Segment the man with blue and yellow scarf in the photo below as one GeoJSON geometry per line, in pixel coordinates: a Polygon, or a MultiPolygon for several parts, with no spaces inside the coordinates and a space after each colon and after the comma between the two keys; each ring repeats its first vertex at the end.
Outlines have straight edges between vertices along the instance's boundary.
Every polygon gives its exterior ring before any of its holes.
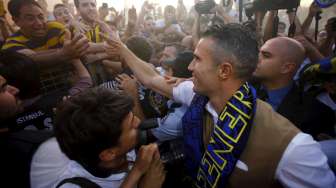
{"type": "Polygon", "coordinates": [[[185,81],[176,86],[169,85],[166,79],[162,77],[144,62],[140,60],[117,39],[107,39],[110,45],[109,53],[125,60],[136,76],[145,86],[190,107],[183,118],[183,131],[185,154],[185,165],[194,187],[210,188],[219,187],[256,187],[260,188],[267,187],[335,187],[335,177],[328,165],[326,156],[322,152],[319,145],[308,135],[301,132],[289,121],[274,111],[271,106],[256,98],[255,90],[247,81],[255,70],[258,60],[258,45],[255,36],[246,28],[238,24],[213,25],[205,33],[199,42],[194,52],[194,59],[188,67],[193,76],[191,81],[185,81]]]}

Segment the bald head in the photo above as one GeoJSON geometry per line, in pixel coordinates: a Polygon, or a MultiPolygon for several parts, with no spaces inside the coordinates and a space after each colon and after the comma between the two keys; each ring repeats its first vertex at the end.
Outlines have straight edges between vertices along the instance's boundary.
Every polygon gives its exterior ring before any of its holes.
{"type": "Polygon", "coordinates": [[[254,75],[270,85],[274,85],[274,84],[278,86],[274,87],[275,88],[288,84],[293,78],[299,68],[305,57],[305,51],[303,46],[297,41],[293,39],[285,37],[278,37],[267,41],[260,49],[259,58],[259,62],[256,70],[254,73],[254,75]],[[279,86],[277,84],[281,83],[279,86]]]}
{"type": "Polygon", "coordinates": [[[290,62],[295,63],[299,67],[304,60],[305,58],[305,50],[301,43],[291,38],[285,37],[277,37],[266,42],[270,45],[271,45],[277,49],[277,52],[280,57],[282,57],[283,61],[286,62],[290,62]]]}

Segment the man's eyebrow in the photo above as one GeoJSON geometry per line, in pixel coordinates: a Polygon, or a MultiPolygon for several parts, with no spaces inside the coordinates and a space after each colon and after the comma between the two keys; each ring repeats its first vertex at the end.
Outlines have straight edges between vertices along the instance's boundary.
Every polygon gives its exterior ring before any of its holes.
{"type": "Polygon", "coordinates": [[[196,59],[200,59],[200,57],[198,55],[194,54],[193,53],[193,57],[196,59]]]}
{"type": "Polygon", "coordinates": [[[264,55],[271,55],[273,54],[269,52],[264,50],[259,51],[264,55]]]}

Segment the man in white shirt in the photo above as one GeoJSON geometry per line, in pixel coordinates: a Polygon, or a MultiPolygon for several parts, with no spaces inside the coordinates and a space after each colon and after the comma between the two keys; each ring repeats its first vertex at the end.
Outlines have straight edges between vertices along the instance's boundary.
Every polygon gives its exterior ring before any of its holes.
{"type": "MultiPolygon", "coordinates": [[[[218,187],[222,185],[232,187],[335,187],[335,177],[327,164],[327,159],[322,152],[318,143],[313,140],[311,136],[300,132],[286,119],[272,110],[270,106],[259,100],[253,101],[243,101],[239,107],[233,101],[246,97],[243,93],[247,90],[247,95],[253,95],[253,89],[246,82],[255,70],[258,60],[258,45],[254,35],[241,25],[233,24],[212,26],[204,35],[199,42],[194,52],[194,60],[189,66],[189,70],[193,73],[192,81],[186,81],[175,87],[168,84],[166,80],[133,54],[117,39],[108,39],[110,47],[108,51],[109,55],[121,56],[143,84],[156,91],[181,103],[195,107],[195,99],[208,100],[199,111],[205,109],[214,123],[200,125],[204,130],[191,136],[203,139],[199,148],[190,148],[192,144],[198,144],[185,138],[189,136],[184,128],[185,145],[189,147],[185,155],[191,155],[190,160],[186,160],[186,164],[195,163],[200,167],[189,174],[198,187],[218,187]],[[250,131],[248,140],[244,150],[238,157],[229,154],[237,151],[230,141],[239,142],[242,137],[240,133],[244,134],[251,121],[252,118],[253,126],[250,131]],[[253,117],[249,116],[252,112],[248,113],[246,120],[242,124],[237,124],[243,117],[239,116],[234,122],[229,120],[233,116],[226,110],[229,108],[238,113],[245,114],[243,105],[256,110],[253,117]],[[237,135],[228,135],[239,127],[243,127],[237,135]],[[199,155],[199,151],[204,153],[202,159],[192,157],[192,155],[199,155]],[[222,171],[226,169],[228,163],[231,167],[229,175],[222,171]],[[219,125],[228,120],[230,121],[222,129],[219,125]],[[225,136],[221,136],[222,141],[218,141],[216,136],[220,134],[225,136]],[[213,161],[208,160],[207,155],[211,155],[213,161]],[[225,158],[227,153],[231,158],[225,158]],[[232,158],[237,158],[233,163],[232,158]],[[215,144],[222,142],[220,146],[215,144]],[[231,141],[225,138],[230,137],[231,141]]],[[[185,122],[192,123],[193,122],[184,117],[185,122]]],[[[183,124],[185,128],[189,124],[183,124]]],[[[199,128],[197,126],[188,128],[199,128]]]]}
{"type": "Polygon", "coordinates": [[[74,178],[82,178],[101,187],[108,188],[115,188],[120,187],[124,188],[135,187],[144,188],[149,187],[160,188],[164,180],[165,176],[157,147],[154,143],[147,146],[141,146],[135,159],[134,149],[138,142],[138,128],[140,121],[131,111],[133,107],[133,102],[131,98],[124,93],[113,91],[103,88],[93,88],[67,100],[63,104],[57,108],[54,130],[56,139],[51,139],[42,144],[35,154],[32,160],[30,178],[31,176],[31,187],[38,188],[48,188],[52,187],[69,188],[75,187],[74,182],[70,181],[74,178]]]}

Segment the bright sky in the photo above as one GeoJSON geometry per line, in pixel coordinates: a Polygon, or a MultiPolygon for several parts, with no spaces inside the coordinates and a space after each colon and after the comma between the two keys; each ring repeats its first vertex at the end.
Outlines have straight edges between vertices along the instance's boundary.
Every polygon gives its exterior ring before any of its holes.
{"type": "MultiPolygon", "coordinates": [[[[108,3],[109,7],[113,6],[114,7],[118,10],[122,10],[125,6],[124,2],[127,2],[129,6],[130,6],[134,5],[135,7],[140,9],[142,7],[141,6],[145,0],[97,0],[98,7],[102,5],[102,3],[108,3]]],[[[163,7],[167,5],[172,5],[176,7],[177,3],[178,0],[149,0],[147,1],[155,3],[159,3],[164,6],[163,7]]],[[[51,10],[55,3],[59,3],[62,1],[58,0],[47,0],[47,1],[49,5],[49,9],[51,10]]],[[[184,4],[188,7],[187,8],[191,7],[194,3],[194,0],[184,0],[184,4]]],[[[313,0],[301,0],[301,6],[305,6],[309,5],[312,1],[313,0]]],[[[216,0],[216,2],[219,2],[219,0],[216,0]]],[[[71,3],[72,0],[70,0],[71,3]]]]}
{"type": "MultiPolygon", "coordinates": [[[[125,5],[124,2],[128,3],[130,7],[131,6],[133,5],[137,8],[141,8],[141,6],[145,0],[108,0],[97,0],[97,2],[99,6],[104,2],[109,4],[109,6],[112,6],[119,10],[120,10],[125,7],[123,6],[125,5]]],[[[176,6],[178,0],[148,0],[148,2],[157,3],[159,3],[163,5],[163,7],[167,5],[172,5],[176,6]]],[[[193,5],[194,1],[195,0],[184,0],[184,2],[187,7],[191,7],[193,5]]]]}
{"type": "MultiPolygon", "coordinates": [[[[141,6],[145,0],[105,0],[97,0],[98,5],[101,6],[102,3],[104,2],[109,4],[109,6],[112,6],[119,10],[121,10],[123,7],[124,9],[124,2],[128,2],[130,7],[131,6],[133,5],[137,8],[141,8],[141,6]]],[[[176,7],[178,0],[148,0],[148,2],[159,3],[163,5],[163,7],[167,5],[172,5],[176,7]]],[[[194,0],[184,0],[184,4],[189,8],[190,7],[194,4],[194,0]]],[[[301,0],[301,5],[305,6],[306,5],[308,4],[309,5],[312,0],[301,0]]],[[[219,0],[214,0],[217,2],[219,2],[219,0]]]]}

